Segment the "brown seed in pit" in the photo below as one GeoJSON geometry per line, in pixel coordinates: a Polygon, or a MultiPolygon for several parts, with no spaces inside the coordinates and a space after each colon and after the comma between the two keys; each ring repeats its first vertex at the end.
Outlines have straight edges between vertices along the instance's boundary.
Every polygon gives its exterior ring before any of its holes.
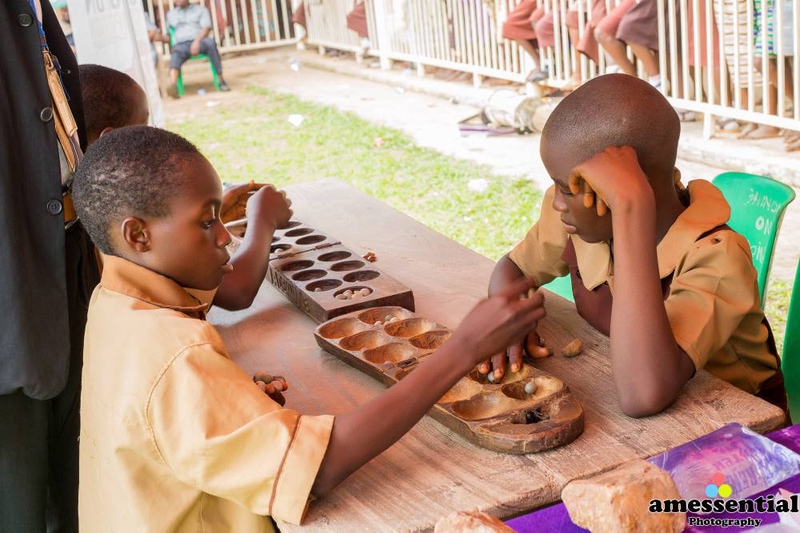
{"type": "Polygon", "coordinates": [[[582,353],[583,347],[583,341],[580,339],[576,339],[571,342],[562,348],[562,354],[566,357],[573,357],[578,355],[582,353]]]}

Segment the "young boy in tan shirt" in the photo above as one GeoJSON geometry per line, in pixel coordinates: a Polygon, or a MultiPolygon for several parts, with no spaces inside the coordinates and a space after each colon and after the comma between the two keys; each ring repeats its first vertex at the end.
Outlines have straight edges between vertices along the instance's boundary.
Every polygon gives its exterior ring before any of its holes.
{"type": "MultiPolygon", "coordinates": [[[[283,192],[270,185],[251,181],[245,184],[233,185],[224,190],[219,218],[224,222],[248,218],[248,230],[240,247],[236,251],[231,263],[236,266],[233,274],[226,277],[215,293],[213,304],[229,310],[237,310],[249,307],[256,295],[266,274],[272,235],[276,229],[286,224],[291,216],[290,201],[283,192]]],[[[117,128],[126,126],[147,125],[149,118],[149,109],[146,94],[136,81],[125,73],[104,66],[92,64],[81,64],[79,69],[88,143],[90,146],[101,137],[117,128]]],[[[102,263],[102,255],[98,260],[102,263]]]]}
{"type": "Polygon", "coordinates": [[[120,128],[103,136],[88,151],[76,176],[75,206],[94,241],[107,257],[102,279],[91,300],[86,334],[81,419],[80,523],[82,531],[271,531],[270,516],[299,524],[310,495],[323,496],[347,476],[403,436],[455,382],[481,360],[523,337],[544,314],[541,295],[521,299],[533,282],[524,278],[476,306],[444,345],[401,382],[371,401],[341,416],[307,416],[279,407],[280,391],[263,391],[231,360],[215,328],[206,321],[207,297],[233,269],[226,247],[232,238],[219,219],[223,189],[213,168],[195,147],[177,135],[151,127],[120,128]]]}
{"type": "MultiPolygon", "coordinates": [[[[538,287],[557,277],[570,274],[578,312],[593,326],[610,337],[612,369],[621,409],[630,416],[645,416],[662,411],[674,401],[687,381],[702,368],[746,391],[786,408],[786,399],[777,353],[761,308],[756,276],[747,240],[725,226],[731,210],[718,188],[700,179],[683,188],[675,164],[680,129],[679,118],[661,94],[644,81],[625,75],[606,75],[590,81],[565,98],[552,113],[541,135],[541,157],[554,183],[543,199],[540,218],[522,241],[496,264],[488,292],[493,295],[524,275],[533,278],[538,287]]],[[[503,375],[507,353],[512,373],[520,367],[523,345],[515,343],[478,367],[483,374],[493,370],[497,379],[503,375]]]]}

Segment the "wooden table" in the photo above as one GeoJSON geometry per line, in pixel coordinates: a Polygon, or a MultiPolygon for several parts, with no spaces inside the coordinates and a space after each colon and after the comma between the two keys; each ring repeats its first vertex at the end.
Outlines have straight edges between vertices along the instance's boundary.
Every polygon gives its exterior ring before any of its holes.
{"type": "MultiPolygon", "coordinates": [[[[565,299],[549,294],[546,304],[548,316],[540,325],[540,331],[551,346],[561,346],[577,336],[585,340],[584,354],[572,359],[557,356],[537,361],[538,366],[563,380],[585,408],[585,432],[573,443],[547,452],[522,456],[499,454],[476,447],[427,417],[390,449],[355,473],[324,499],[312,502],[302,530],[347,532],[431,529],[439,518],[455,510],[479,509],[503,518],[558,501],[562,487],[572,479],[588,477],[635,458],[645,458],[698,437],[733,421],[763,433],[781,426],[782,411],[702,371],[691,380],[676,403],[662,414],[644,419],[631,419],[620,412],[611,376],[608,339],[594,331],[565,299]]],[[[363,253],[372,250],[378,255],[376,266],[414,290],[417,312],[454,329],[473,304],[485,295],[493,262],[422,225],[408,217],[338,181],[328,180],[290,187],[296,218],[337,238],[353,250],[363,253]]],[[[317,347],[312,332],[316,325],[266,282],[251,309],[235,313],[216,310],[211,314],[236,361],[249,372],[264,369],[285,375],[290,385],[287,406],[307,414],[342,413],[382,393],[385,387],[317,347]]],[[[298,526],[279,524],[283,531],[298,531],[298,526]]]]}

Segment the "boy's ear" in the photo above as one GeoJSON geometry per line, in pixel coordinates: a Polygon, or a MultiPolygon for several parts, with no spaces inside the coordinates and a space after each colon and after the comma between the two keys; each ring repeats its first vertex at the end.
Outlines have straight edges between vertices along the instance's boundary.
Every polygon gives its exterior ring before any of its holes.
{"type": "Polygon", "coordinates": [[[98,137],[98,139],[100,138],[107,133],[108,133],[114,129],[113,127],[105,127],[100,133],[98,137]]]}
{"type": "Polygon", "coordinates": [[[127,217],[121,224],[122,236],[126,246],[131,250],[140,253],[144,253],[150,250],[151,244],[150,239],[150,235],[145,222],[141,219],[136,217],[127,217]]]}

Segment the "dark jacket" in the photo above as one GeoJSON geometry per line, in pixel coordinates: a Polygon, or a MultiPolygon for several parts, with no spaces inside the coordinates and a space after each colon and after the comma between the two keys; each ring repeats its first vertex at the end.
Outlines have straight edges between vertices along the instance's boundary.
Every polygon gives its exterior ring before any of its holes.
{"type": "MultiPolygon", "coordinates": [[[[31,398],[46,399],[56,396],[65,385],[69,366],[70,344],[66,279],[69,274],[65,262],[65,234],[63,216],[59,209],[62,196],[57,142],[53,122],[47,109],[52,105],[43,65],[35,16],[27,0],[4,0],[0,6],[0,33],[3,43],[0,49],[0,212],[2,218],[0,232],[0,394],[8,394],[21,389],[31,398]]],[[[42,0],[43,24],[50,50],[61,62],[63,80],[81,136],[81,143],[85,148],[85,130],[77,65],[48,0],[42,0]]]]}

